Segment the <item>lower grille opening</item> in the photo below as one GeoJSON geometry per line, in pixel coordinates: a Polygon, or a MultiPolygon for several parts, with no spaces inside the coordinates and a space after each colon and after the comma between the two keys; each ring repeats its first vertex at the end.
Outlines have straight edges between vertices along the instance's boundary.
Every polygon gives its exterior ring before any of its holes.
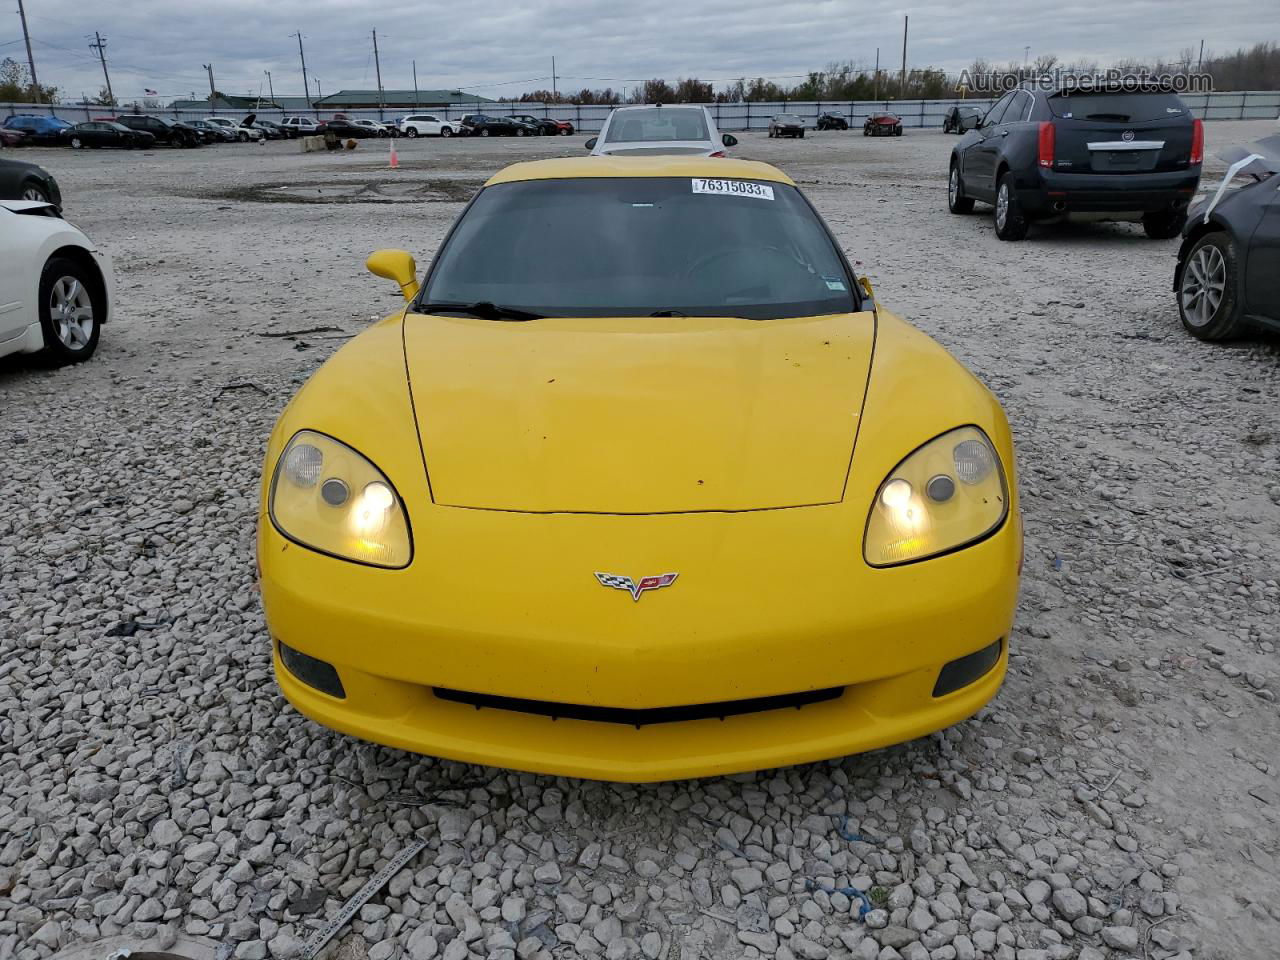
{"type": "Polygon", "coordinates": [[[613,708],[506,697],[436,687],[432,689],[438,698],[475,707],[499,709],[560,719],[582,720],[630,725],[638,728],[647,725],[706,719],[718,719],[787,708],[798,708],[839,698],[844,692],[843,686],[804,692],[695,705],[636,709],[613,708]]]}
{"type": "Polygon", "coordinates": [[[933,691],[933,697],[940,697],[956,691],[976,681],[989,672],[997,663],[1002,651],[1002,640],[998,640],[981,650],[951,661],[944,665],[940,672],[933,691]]]}
{"type": "Polygon", "coordinates": [[[281,660],[290,673],[300,681],[319,691],[336,698],[345,699],[345,690],[336,669],[329,663],[301,652],[277,640],[277,644],[281,660]]]}

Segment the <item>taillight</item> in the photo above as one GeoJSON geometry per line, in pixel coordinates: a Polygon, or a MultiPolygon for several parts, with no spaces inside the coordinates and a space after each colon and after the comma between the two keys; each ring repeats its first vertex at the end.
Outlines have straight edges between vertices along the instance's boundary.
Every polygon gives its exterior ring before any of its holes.
{"type": "Polygon", "coordinates": [[[1202,164],[1204,151],[1204,134],[1203,121],[1197,118],[1193,120],[1193,134],[1190,158],[1190,165],[1196,165],[1202,164]]]}
{"type": "Polygon", "coordinates": [[[1054,164],[1055,138],[1055,127],[1051,121],[1042,121],[1039,126],[1039,136],[1038,140],[1039,148],[1039,166],[1051,168],[1054,164]]]}

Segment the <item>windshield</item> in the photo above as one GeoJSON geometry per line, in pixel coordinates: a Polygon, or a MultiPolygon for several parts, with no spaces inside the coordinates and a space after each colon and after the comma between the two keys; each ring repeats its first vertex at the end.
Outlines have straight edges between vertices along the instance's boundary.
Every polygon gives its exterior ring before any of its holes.
{"type": "Polygon", "coordinates": [[[744,317],[758,320],[852,312],[857,309],[846,268],[823,224],[798,191],[790,185],[739,180],[637,177],[523,181],[486,187],[466,211],[434,263],[421,298],[421,303],[488,303],[545,316],[597,317],[667,315],[744,317]]]}
{"type": "Polygon", "coordinates": [[[1060,94],[1048,98],[1048,102],[1055,116],[1080,120],[1094,120],[1126,123],[1145,122],[1187,115],[1186,107],[1177,95],[1172,93],[1112,93],[1095,91],[1086,93],[1060,94]]]}
{"type": "Polygon", "coordinates": [[[609,122],[605,139],[606,143],[632,142],[710,140],[703,111],[695,108],[654,108],[646,110],[629,110],[616,112],[609,122]]]}
{"type": "Polygon", "coordinates": [[[789,115],[786,114],[776,117],[776,121],[780,123],[784,123],[797,124],[802,122],[798,115],[789,115]]]}

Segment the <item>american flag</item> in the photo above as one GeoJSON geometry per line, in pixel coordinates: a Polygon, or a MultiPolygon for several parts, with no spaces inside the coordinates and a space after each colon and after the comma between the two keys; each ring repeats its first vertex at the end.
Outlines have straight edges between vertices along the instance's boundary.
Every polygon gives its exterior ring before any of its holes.
{"type": "Polygon", "coordinates": [[[158,96],[158,91],[148,88],[144,88],[144,95],[149,96],[158,96]]]}

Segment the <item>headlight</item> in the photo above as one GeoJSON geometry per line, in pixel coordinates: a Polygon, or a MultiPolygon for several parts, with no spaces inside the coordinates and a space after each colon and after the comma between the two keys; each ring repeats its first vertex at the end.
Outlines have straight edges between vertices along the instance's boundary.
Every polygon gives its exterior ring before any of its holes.
{"type": "Polygon", "coordinates": [[[966,426],[941,435],[913,452],[893,470],[878,490],[868,520],[863,553],[868,564],[878,567],[891,566],[946,553],[981,539],[1002,524],[1008,509],[1007,485],[1000,459],[987,437],[978,427],[966,426]]]}
{"type": "Polygon", "coordinates": [[[273,524],[286,536],[307,547],[348,560],[388,568],[406,567],[413,555],[406,512],[389,480],[369,461],[350,447],[315,431],[303,430],[294,435],[278,460],[272,480],[270,498],[270,514],[273,524]]]}

